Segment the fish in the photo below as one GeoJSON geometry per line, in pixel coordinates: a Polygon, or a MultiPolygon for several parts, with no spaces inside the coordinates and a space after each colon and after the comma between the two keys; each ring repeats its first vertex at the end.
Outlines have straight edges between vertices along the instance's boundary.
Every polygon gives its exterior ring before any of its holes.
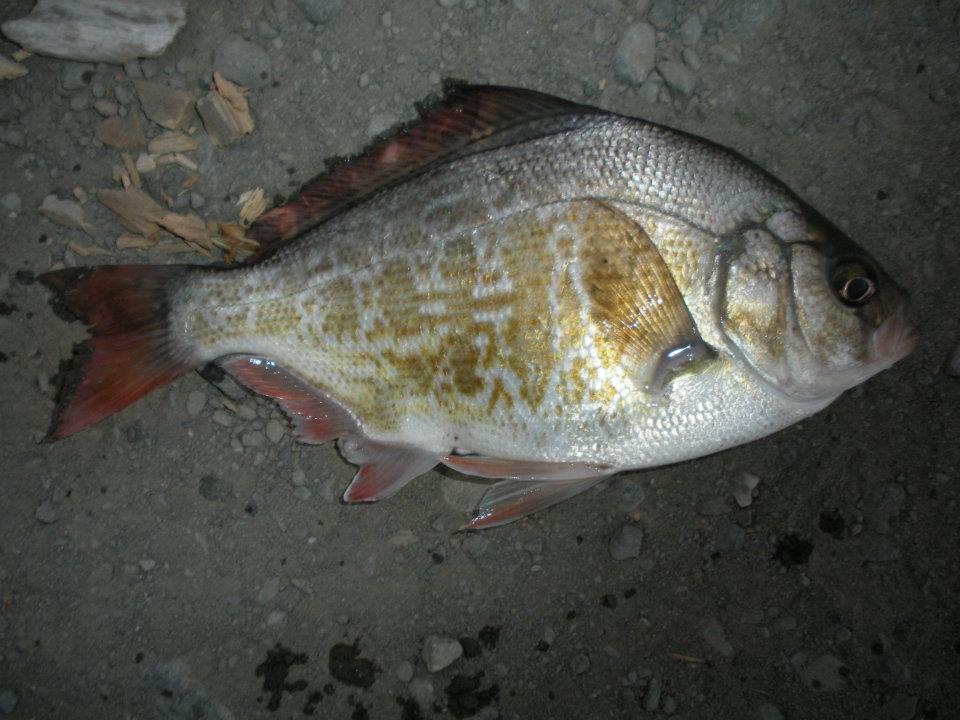
{"type": "Polygon", "coordinates": [[[419,118],[307,183],[295,198],[263,214],[247,232],[262,248],[252,260],[235,266],[131,265],[68,268],[39,275],[64,307],[87,324],[92,335],[79,346],[75,372],[60,393],[48,440],[67,438],[187,373],[214,361],[250,390],[272,399],[286,412],[304,444],[336,443],[342,457],[358,469],[342,497],[348,503],[382,500],[439,465],[489,483],[467,530],[502,525],[576,495],[615,474],[688,460],[756,440],[817,413],[843,393],[910,354],[919,337],[908,315],[908,294],[861,248],[772,176],[731,150],[668,127],[525,89],[451,83],[440,98],[419,108],[419,118]]]}

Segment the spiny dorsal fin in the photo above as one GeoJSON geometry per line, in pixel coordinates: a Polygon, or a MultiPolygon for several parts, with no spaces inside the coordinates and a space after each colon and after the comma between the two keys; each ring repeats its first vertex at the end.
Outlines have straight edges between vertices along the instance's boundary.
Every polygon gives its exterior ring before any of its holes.
{"type": "Polygon", "coordinates": [[[534,91],[500,86],[477,86],[447,82],[442,99],[419,109],[419,118],[372,145],[358,156],[337,162],[324,173],[306,183],[295,199],[264,214],[252,225],[247,235],[261,244],[261,250],[253,260],[261,259],[281,245],[370,194],[424,171],[446,160],[468,154],[473,144],[476,150],[488,150],[498,146],[497,135],[504,134],[503,142],[516,142],[520,137],[507,131],[534,121],[570,114],[599,113],[596,109],[534,91]]]}

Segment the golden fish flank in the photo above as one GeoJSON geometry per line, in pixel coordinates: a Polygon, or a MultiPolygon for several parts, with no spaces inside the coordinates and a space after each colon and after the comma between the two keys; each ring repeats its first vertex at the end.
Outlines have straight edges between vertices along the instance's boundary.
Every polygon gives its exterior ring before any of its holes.
{"type": "Polygon", "coordinates": [[[69,436],[205,362],[217,360],[241,382],[279,402],[307,443],[336,440],[345,459],[359,467],[343,498],[349,502],[381,499],[440,463],[470,475],[499,479],[485,495],[472,529],[507,522],[576,494],[613,472],[681,461],[759,438],[819,411],[844,391],[903,358],[916,341],[904,314],[904,293],[863,250],[804,206],[789,190],[732,152],[659,126],[519,89],[459,86],[406,130],[307,185],[296,199],[261,216],[251,231],[268,246],[266,259],[232,270],[132,266],[66,270],[41,276],[93,330],[75,394],[58,409],[51,439],[69,436]]]}

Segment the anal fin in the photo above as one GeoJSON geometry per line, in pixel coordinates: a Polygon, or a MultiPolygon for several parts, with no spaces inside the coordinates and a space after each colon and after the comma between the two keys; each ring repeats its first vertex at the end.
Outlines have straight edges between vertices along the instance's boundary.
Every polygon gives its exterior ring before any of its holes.
{"type": "Polygon", "coordinates": [[[371,502],[391,496],[415,478],[431,470],[439,461],[437,455],[411,446],[393,445],[368,440],[362,437],[349,436],[340,439],[338,446],[345,459],[360,467],[342,498],[346,503],[371,502]]]}
{"type": "Polygon", "coordinates": [[[319,390],[271,360],[258,357],[241,356],[231,358],[221,363],[222,367],[233,375],[236,379],[256,392],[275,400],[292,419],[303,442],[314,444],[321,444],[340,437],[359,433],[359,427],[352,415],[338,403],[319,390]]]}
{"type": "Polygon", "coordinates": [[[477,514],[471,521],[462,526],[460,530],[477,530],[505,524],[551,506],[585,491],[603,480],[607,475],[602,475],[569,480],[525,481],[515,480],[505,480],[494,484],[482,498],[477,514]]]}

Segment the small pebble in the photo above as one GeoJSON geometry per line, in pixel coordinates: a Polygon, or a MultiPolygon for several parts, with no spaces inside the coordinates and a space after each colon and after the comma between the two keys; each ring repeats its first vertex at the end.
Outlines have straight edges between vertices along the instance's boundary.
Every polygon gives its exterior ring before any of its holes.
{"type": "Polygon", "coordinates": [[[2,205],[4,209],[13,212],[19,212],[22,206],[21,197],[15,192],[11,192],[4,195],[0,200],[0,205],[2,205]]]}
{"type": "Polygon", "coordinates": [[[43,501],[37,508],[35,512],[35,516],[38,521],[44,524],[52,524],[58,520],[58,514],[54,505],[49,501],[43,501]]]}
{"type": "Polygon", "coordinates": [[[663,713],[667,715],[672,715],[676,712],[677,706],[676,699],[671,695],[669,695],[664,698],[662,706],[663,713]]]}
{"type": "Polygon", "coordinates": [[[703,28],[702,23],[698,15],[692,14],[680,27],[680,38],[684,45],[691,46],[697,44],[702,36],[703,28]]]}
{"type": "Polygon", "coordinates": [[[830,654],[823,654],[805,664],[801,664],[800,676],[805,685],[812,690],[819,692],[832,692],[846,689],[849,685],[849,670],[842,661],[830,654]]]}
{"type": "Polygon", "coordinates": [[[784,720],[784,716],[780,710],[776,706],[769,703],[763,703],[757,707],[757,720],[784,720]]]}
{"type": "Polygon", "coordinates": [[[616,48],[614,58],[614,71],[617,77],[626,84],[638,86],[644,82],[655,66],[656,54],[656,33],[653,27],[646,23],[635,23],[624,30],[616,48]]]}
{"type": "Polygon", "coordinates": [[[285,623],[287,614],[284,610],[274,610],[269,613],[266,620],[266,624],[269,626],[276,626],[285,623]]]}
{"type": "Polygon", "coordinates": [[[570,666],[571,670],[574,675],[581,675],[586,673],[590,667],[590,662],[588,657],[584,654],[580,653],[572,657],[570,661],[570,666]]]}
{"type": "Polygon", "coordinates": [[[751,505],[754,499],[753,494],[760,482],[758,477],[749,473],[743,473],[740,477],[731,484],[731,491],[739,507],[745,508],[751,505]]]}
{"type": "Polygon", "coordinates": [[[235,416],[227,412],[224,410],[220,409],[215,411],[212,418],[214,422],[224,427],[230,427],[234,424],[235,416]]]}
{"type": "Polygon", "coordinates": [[[408,661],[403,661],[398,664],[395,673],[397,678],[404,683],[409,683],[412,679],[414,675],[414,666],[408,661]]]}
{"type": "Polygon", "coordinates": [[[676,11],[673,0],[655,0],[647,15],[648,20],[659,30],[664,30],[674,23],[676,11]]]}
{"type": "Polygon", "coordinates": [[[616,560],[623,560],[639,557],[643,543],[643,529],[639,525],[627,523],[623,525],[613,534],[608,544],[608,550],[612,558],[616,560]]]}
{"type": "Polygon", "coordinates": [[[113,101],[105,99],[99,99],[94,102],[94,108],[102,117],[110,117],[118,114],[119,109],[117,103],[113,101]]]}
{"type": "Polygon", "coordinates": [[[4,689],[0,691],[0,713],[8,715],[12,714],[18,703],[19,698],[11,689],[4,689]]]}
{"type": "Polygon", "coordinates": [[[190,193],[190,205],[192,209],[197,210],[202,208],[205,204],[205,198],[198,193],[190,193]]]}
{"type": "Polygon", "coordinates": [[[258,592],[257,599],[260,604],[266,604],[275,598],[280,591],[281,579],[275,576],[270,578],[265,581],[258,592]]]}
{"type": "Polygon", "coordinates": [[[186,408],[187,414],[192,417],[199,415],[202,411],[206,404],[206,395],[198,389],[190,392],[187,399],[186,408]]]}
{"type": "Polygon", "coordinates": [[[156,561],[152,559],[146,558],[139,561],[139,566],[144,572],[148,572],[152,570],[156,567],[156,561]]]}
{"type": "Polygon", "coordinates": [[[950,376],[956,378],[960,378],[960,344],[958,344],[950,354],[945,364],[945,372],[950,376]]]}
{"type": "Polygon", "coordinates": [[[435,673],[449,666],[463,654],[463,649],[460,643],[456,639],[432,635],[425,638],[422,655],[425,665],[429,672],[435,673]]]}
{"type": "Polygon", "coordinates": [[[306,501],[310,499],[312,495],[311,491],[305,487],[299,486],[294,488],[293,493],[294,497],[302,501],[306,501]]]}
{"type": "Polygon", "coordinates": [[[733,647],[726,637],[724,629],[715,618],[708,618],[707,622],[703,630],[702,635],[705,641],[717,652],[725,657],[729,658],[734,656],[735,652],[733,647]]]}
{"type": "Polygon", "coordinates": [[[266,436],[272,443],[277,444],[282,440],[285,432],[283,425],[277,419],[272,419],[268,421],[265,430],[266,436]]]}
{"type": "Polygon", "coordinates": [[[414,679],[408,684],[408,688],[413,699],[422,707],[428,708],[432,707],[435,697],[435,693],[432,681],[426,677],[419,677],[414,679]]]}
{"type": "Polygon", "coordinates": [[[95,72],[95,66],[87,63],[67,62],[62,65],[60,80],[61,87],[65,90],[74,90],[86,87],[90,84],[93,79],[95,72]]]}
{"type": "Polygon", "coordinates": [[[653,676],[648,684],[646,692],[644,696],[644,709],[649,712],[653,712],[657,710],[660,704],[660,700],[662,687],[661,681],[658,676],[653,676]]]}
{"type": "Polygon", "coordinates": [[[676,61],[665,61],[657,64],[657,70],[669,88],[686,96],[691,95],[696,87],[697,79],[693,71],[682,62],[676,61]]]}
{"type": "Polygon", "coordinates": [[[76,112],[80,112],[86,109],[90,106],[90,99],[85,93],[80,95],[76,95],[70,98],[69,107],[76,112]]]}

